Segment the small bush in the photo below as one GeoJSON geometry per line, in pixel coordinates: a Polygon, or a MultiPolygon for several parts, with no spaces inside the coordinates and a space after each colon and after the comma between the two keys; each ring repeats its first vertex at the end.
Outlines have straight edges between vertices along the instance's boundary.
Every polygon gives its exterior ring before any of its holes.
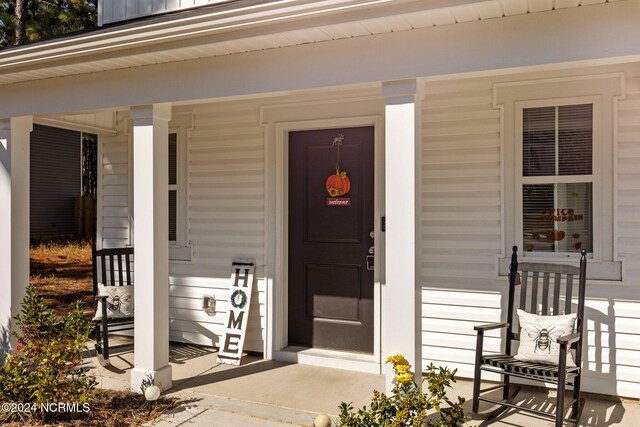
{"type": "Polygon", "coordinates": [[[459,396],[457,402],[451,401],[446,395],[446,391],[455,381],[454,376],[457,370],[451,372],[447,368],[436,367],[431,363],[427,368],[425,378],[428,384],[428,393],[423,393],[421,389],[415,382],[411,367],[402,355],[396,355],[388,358],[386,363],[392,363],[396,374],[394,387],[391,396],[387,396],[383,393],[374,390],[370,409],[364,407],[355,411],[351,404],[342,402],[340,406],[339,425],[345,427],[410,426],[418,426],[447,427],[463,425],[466,421],[463,406],[465,399],[459,396]],[[429,412],[434,410],[440,415],[439,419],[428,419],[429,412]]]}
{"type": "Polygon", "coordinates": [[[1,414],[10,419],[23,418],[40,418],[42,422],[52,420],[63,414],[42,410],[45,405],[61,403],[82,405],[89,400],[90,392],[97,384],[94,378],[87,375],[83,369],[79,368],[85,343],[92,330],[92,324],[85,318],[81,303],[76,303],[74,310],[59,318],[54,311],[46,306],[42,297],[38,296],[34,287],[29,286],[21,307],[21,313],[14,318],[21,331],[14,334],[18,342],[15,353],[7,356],[5,363],[0,369],[0,401],[4,403],[15,403],[23,406],[29,405],[30,410],[1,414]]]}

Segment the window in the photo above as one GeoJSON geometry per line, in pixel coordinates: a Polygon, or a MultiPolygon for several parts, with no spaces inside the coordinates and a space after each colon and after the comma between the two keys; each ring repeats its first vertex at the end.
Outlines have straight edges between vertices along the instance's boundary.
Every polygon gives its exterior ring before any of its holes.
{"type": "Polygon", "coordinates": [[[574,104],[524,108],[521,109],[522,131],[522,174],[521,178],[522,230],[523,251],[531,253],[578,253],[583,249],[593,253],[593,104],[574,104]]]}
{"type": "Polygon", "coordinates": [[[587,249],[590,261],[587,274],[590,280],[622,280],[623,266],[616,249],[617,236],[614,220],[614,197],[616,190],[614,177],[616,134],[615,121],[617,100],[624,92],[625,76],[621,73],[549,77],[542,79],[507,81],[494,84],[494,107],[500,110],[501,122],[502,189],[503,213],[503,248],[498,259],[497,271],[501,275],[508,274],[511,246],[518,245],[523,256],[546,262],[568,262],[577,265],[580,249],[587,249]]]}
{"type": "Polygon", "coordinates": [[[188,241],[187,232],[188,230],[187,221],[187,154],[186,145],[187,133],[184,128],[171,128],[168,137],[168,224],[169,246],[169,256],[172,261],[189,261],[192,259],[191,248],[188,241]]]}
{"type": "MultiPolygon", "coordinates": [[[[168,136],[168,223],[169,257],[170,261],[192,261],[192,247],[189,241],[188,232],[188,188],[187,184],[188,176],[187,170],[188,160],[187,144],[189,131],[193,126],[192,113],[175,113],[169,123],[168,136]]],[[[133,198],[133,182],[135,178],[133,168],[133,120],[129,120],[126,125],[129,135],[129,171],[131,191],[129,197],[130,214],[134,213],[133,198]]],[[[129,240],[130,244],[134,246],[134,221],[132,216],[130,217],[129,240]]]]}
{"type": "Polygon", "coordinates": [[[170,133],[168,140],[168,181],[169,218],[168,225],[169,237],[169,241],[175,243],[177,240],[177,218],[178,214],[177,209],[178,182],[177,165],[177,133],[170,133]]]}

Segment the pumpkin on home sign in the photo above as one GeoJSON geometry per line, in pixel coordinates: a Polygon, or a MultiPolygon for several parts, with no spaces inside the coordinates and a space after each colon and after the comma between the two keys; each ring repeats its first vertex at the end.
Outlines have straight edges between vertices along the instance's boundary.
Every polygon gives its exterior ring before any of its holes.
{"type": "Polygon", "coordinates": [[[337,170],[335,174],[331,175],[327,178],[326,185],[326,189],[331,197],[337,197],[342,196],[348,193],[350,189],[351,184],[346,172],[337,170]]]}

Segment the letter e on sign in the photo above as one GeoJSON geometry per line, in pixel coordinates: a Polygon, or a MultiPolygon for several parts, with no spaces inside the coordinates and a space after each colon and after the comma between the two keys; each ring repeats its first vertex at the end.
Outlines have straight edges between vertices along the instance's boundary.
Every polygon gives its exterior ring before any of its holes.
{"type": "Polygon", "coordinates": [[[240,349],[238,345],[242,336],[239,334],[234,334],[226,333],[224,339],[224,343],[222,351],[229,354],[234,354],[238,355],[240,349]]]}

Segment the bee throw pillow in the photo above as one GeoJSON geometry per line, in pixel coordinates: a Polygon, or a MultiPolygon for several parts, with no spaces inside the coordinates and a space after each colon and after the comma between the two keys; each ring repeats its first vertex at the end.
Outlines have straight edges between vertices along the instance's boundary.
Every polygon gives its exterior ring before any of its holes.
{"type": "MultiPolygon", "coordinates": [[[[548,316],[541,316],[529,313],[519,309],[517,312],[519,318],[520,328],[520,345],[515,359],[523,361],[535,362],[558,365],[560,346],[556,340],[560,337],[568,335],[575,331],[575,325],[577,317],[575,313],[566,315],[548,316]]],[[[574,367],[576,366],[571,352],[567,353],[567,367],[574,367]]]]}
{"type": "MultiPolygon", "coordinates": [[[[106,296],[107,314],[108,319],[126,318],[133,317],[134,313],[134,285],[122,286],[106,286],[98,283],[98,296],[106,296]]],[[[101,303],[98,303],[95,317],[93,318],[94,322],[102,319],[102,310],[101,303]]]]}

